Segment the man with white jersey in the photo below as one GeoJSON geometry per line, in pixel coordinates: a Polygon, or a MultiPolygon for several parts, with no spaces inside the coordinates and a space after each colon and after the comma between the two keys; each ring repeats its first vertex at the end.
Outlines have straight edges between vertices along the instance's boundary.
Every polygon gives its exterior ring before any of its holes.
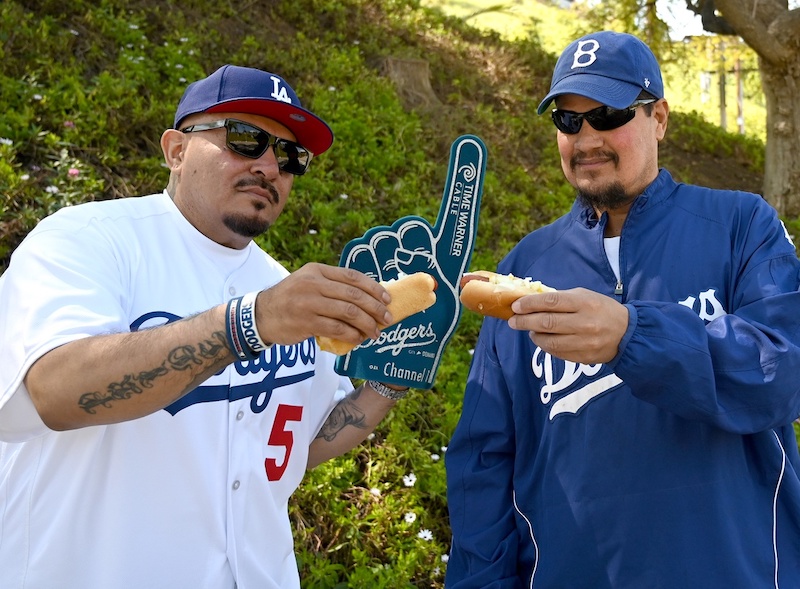
{"type": "Polygon", "coordinates": [[[173,123],[160,140],[170,177],[163,194],[70,206],[43,220],[17,248],[0,283],[0,585],[3,589],[198,588],[221,589],[283,589],[300,586],[288,516],[288,501],[307,469],[348,450],[364,439],[404,392],[375,382],[357,388],[333,371],[335,356],[317,349],[315,335],[356,343],[379,334],[379,325],[391,323],[388,292],[373,279],[352,270],[311,263],[291,274],[251,240],[274,224],[286,204],[295,176],[305,174],[313,154],[326,152],[334,140],[329,126],[302,106],[294,91],[280,76],[256,69],[227,65],[185,89],[173,123]]]}
{"type": "Polygon", "coordinates": [[[651,50],[634,36],[605,31],[583,36],[566,47],[556,64],[550,91],[538,107],[541,115],[551,103],[563,173],[578,193],[570,213],[524,237],[498,266],[498,273],[542,281],[557,291],[525,296],[513,303],[510,320],[485,318],[467,382],[463,412],[447,451],[448,501],[454,539],[445,582],[448,589],[555,588],[628,589],[793,589],[800,586],[800,457],[792,422],[800,415],[800,268],[795,247],[773,208],[759,195],[680,184],[658,165],[658,145],[665,135],[669,113],[659,67],[651,50]]]}

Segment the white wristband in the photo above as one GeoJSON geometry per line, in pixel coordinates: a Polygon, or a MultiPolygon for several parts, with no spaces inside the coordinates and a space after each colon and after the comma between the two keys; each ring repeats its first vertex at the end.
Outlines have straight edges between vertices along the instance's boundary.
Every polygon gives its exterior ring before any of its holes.
{"type": "Polygon", "coordinates": [[[237,316],[243,337],[246,344],[255,355],[272,347],[272,343],[265,342],[259,334],[256,323],[256,301],[258,292],[251,292],[243,296],[239,308],[237,316]]]}

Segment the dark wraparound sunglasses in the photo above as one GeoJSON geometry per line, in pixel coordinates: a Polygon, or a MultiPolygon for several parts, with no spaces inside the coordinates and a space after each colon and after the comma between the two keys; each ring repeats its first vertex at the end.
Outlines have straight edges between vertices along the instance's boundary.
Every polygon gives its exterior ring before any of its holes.
{"type": "Polygon", "coordinates": [[[553,109],[552,114],[553,121],[558,130],[566,134],[576,134],[580,131],[584,118],[596,131],[607,131],[619,128],[631,121],[635,116],[635,109],[643,105],[650,104],[657,101],[657,99],[636,100],[632,105],[624,109],[617,109],[604,105],[583,113],[577,113],[572,111],[557,109],[553,109]]]}
{"type": "Polygon", "coordinates": [[[277,137],[258,127],[240,120],[229,118],[208,123],[198,124],[183,128],[181,132],[188,133],[222,128],[226,129],[226,146],[234,152],[245,157],[255,159],[260,158],[271,145],[273,147],[279,170],[295,175],[303,175],[307,170],[313,155],[310,151],[295,142],[277,137]]]}

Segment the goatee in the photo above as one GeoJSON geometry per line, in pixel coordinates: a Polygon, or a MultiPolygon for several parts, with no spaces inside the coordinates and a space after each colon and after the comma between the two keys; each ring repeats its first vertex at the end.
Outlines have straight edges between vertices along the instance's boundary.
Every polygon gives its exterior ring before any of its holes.
{"type": "Polygon", "coordinates": [[[637,196],[628,194],[621,183],[617,182],[594,191],[580,190],[578,193],[578,199],[584,204],[596,209],[603,210],[612,210],[626,206],[634,200],[637,196]]]}
{"type": "Polygon", "coordinates": [[[235,233],[244,237],[253,238],[266,232],[270,226],[270,222],[242,215],[229,215],[223,218],[223,222],[226,227],[235,233]]]}
{"type": "MultiPolygon", "coordinates": [[[[270,226],[270,221],[262,220],[244,215],[229,215],[223,218],[223,224],[229,229],[235,233],[244,237],[253,238],[266,232],[270,226]]],[[[279,204],[280,200],[280,194],[273,184],[265,179],[254,177],[241,180],[236,185],[237,188],[245,188],[249,186],[258,186],[269,193],[274,204],[279,204]]],[[[254,208],[258,211],[262,210],[267,206],[262,202],[254,202],[254,208]]]]}

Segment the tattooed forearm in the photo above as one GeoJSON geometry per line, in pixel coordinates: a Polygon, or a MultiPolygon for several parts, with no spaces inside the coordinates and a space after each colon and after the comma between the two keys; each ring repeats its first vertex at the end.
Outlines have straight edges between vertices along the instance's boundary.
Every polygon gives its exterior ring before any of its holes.
{"type": "Polygon", "coordinates": [[[333,441],[340,432],[347,426],[352,426],[361,429],[366,429],[366,417],[355,402],[361,394],[361,388],[358,388],[346,398],[339,402],[323,425],[320,431],[316,437],[318,439],[322,438],[329,442],[333,441]]]}
{"type": "Polygon", "coordinates": [[[202,365],[205,361],[216,359],[221,352],[227,348],[226,335],[222,332],[215,332],[212,336],[212,338],[199,343],[196,347],[189,345],[179,347],[173,350],[168,355],[167,362],[174,370],[184,370],[194,365],[202,365]]]}
{"type": "Polygon", "coordinates": [[[111,408],[111,401],[122,400],[130,398],[134,394],[141,394],[144,388],[151,388],[156,377],[165,375],[168,371],[162,366],[153,370],[141,372],[138,376],[127,375],[119,382],[113,382],[109,384],[105,395],[98,392],[86,393],[81,396],[78,405],[88,413],[93,414],[95,413],[94,407],[101,406],[111,408]]]}
{"type": "Polygon", "coordinates": [[[141,372],[137,375],[126,375],[118,382],[110,382],[105,392],[88,392],[80,396],[78,406],[88,413],[95,414],[96,407],[112,408],[112,401],[119,401],[131,398],[134,394],[139,395],[146,389],[153,387],[157,378],[168,376],[171,371],[183,371],[188,369],[201,367],[197,374],[203,374],[209,371],[218,369],[221,364],[220,360],[226,357],[227,344],[224,332],[215,332],[210,338],[200,342],[195,346],[189,345],[179,346],[168,353],[166,359],[161,365],[149,370],[141,372]]]}

